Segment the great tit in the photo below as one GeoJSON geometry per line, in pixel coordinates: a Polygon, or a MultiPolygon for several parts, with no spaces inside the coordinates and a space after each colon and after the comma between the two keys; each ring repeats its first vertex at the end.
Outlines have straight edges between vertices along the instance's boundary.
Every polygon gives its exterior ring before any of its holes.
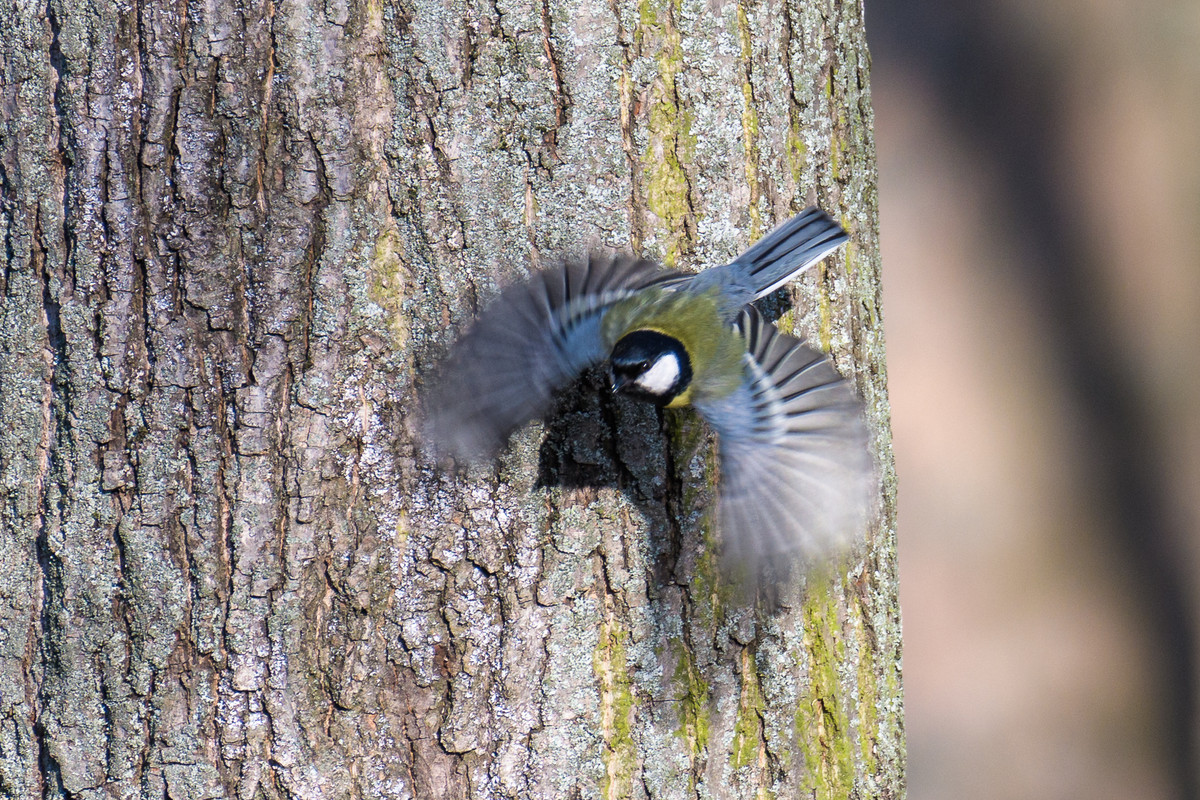
{"type": "Polygon", "coordinates": [[[811,207],[777,227],[731,263],[694,274],[665,270],[651,260],[591,257],[546,270],[502,292],[456,344],[424,399],[428,435],[437,447],[461,458],[494,454],[515,429],[550,409],[553,393],[607,358],[612,390],[664,407],[693,406],[717,433],[720,457],[719,510],[726,554],[740,563],[759,564],[796,555],[809,559],[827,554],[859,532],[874,475],[861,403],[825,356],[775,328],[750,303],[781,287],[848,240],[845,231],[821,210],[811,207]]]}

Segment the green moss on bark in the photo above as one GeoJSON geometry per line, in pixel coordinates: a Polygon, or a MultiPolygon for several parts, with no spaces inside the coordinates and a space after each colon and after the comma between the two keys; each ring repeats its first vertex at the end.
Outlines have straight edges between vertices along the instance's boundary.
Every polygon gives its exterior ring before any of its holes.
{"type": "Polygon", "coordinates": [[[840,628],[834,596],[825,583],[820,590],[810,592],[803,609],[804,643],[808,656],[808,689],[802,702],[797,706],[795,720],[796,738],[802,752],[806,769],[802,786],[807,795],[820,800],[835,800],[849,797],[853,782],[854,767],[852,731],[846,706],[848,698],[841,696],[839,669],[845,661],[845,647],[840,638],[840,628]]]}
{"type": "Polygon", "coordinates": [[[684,166],[695,160],[696,136],[692,131],[694,115],[681,102],[677,81],[684,65],[680,34],[673,19],[678,7],[673,1],[660,6],[651,0],[643,0],[639,7],[639,22],[635,38],[645,46],[653,42],[657,49],[655,57],[658,73],[650,89],[649,108],[646,125],[647,145],[642,158],[647,206],[658,218],[666,236],[662,249],[664,264],[673,268],[681,255],[690,249],[690,230],[693,204],[690,179],[684,166]]]}
{"type": "Polygon", "coordinates": [[[613,620],[602,625],[593,660],[593,671],[599,683],[600,694],[601,732],[605,745],[603,759],[605,767],[602,795],[605,800],[616,800],[632,796],[633,779],[638,770],[638,755],[633,735],[633,716],[635,704],[627,660],[627,633],[613,620]]]}

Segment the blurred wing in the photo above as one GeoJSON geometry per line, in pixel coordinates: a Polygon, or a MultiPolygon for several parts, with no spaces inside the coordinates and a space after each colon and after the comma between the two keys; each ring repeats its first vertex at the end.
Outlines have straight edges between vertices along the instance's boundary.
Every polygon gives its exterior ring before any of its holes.
{"type": "Polygon", "coordinates": [[[827,358],[766,322],[753,307],[747,307],[736,322],[747,343],[744,383],[732,395],[695,405],[718,433],[722,473],[720,511],[727,557],[744,564],[765,564],[774,557],[790,555],[811,559],[832,553],[859,535],[870,504],[874,475],[861,403],[827,358]]]}
{"type": "Polygon", "coordinates": [[[603,316],[611,305],[647,287],[673,281],[679,274],[665,271],[653,262],[623,258],[608,260],[590,258],[540,272],[526,282],[508,288],[479,316],[472,329],[455,344],[430,389],[422,398],[427,420],[426,435],[438,449],[462,457],[488,456],[500,448],[512,431],[548,410],[554,392],[609,355],[599,327],[603,316]]]}

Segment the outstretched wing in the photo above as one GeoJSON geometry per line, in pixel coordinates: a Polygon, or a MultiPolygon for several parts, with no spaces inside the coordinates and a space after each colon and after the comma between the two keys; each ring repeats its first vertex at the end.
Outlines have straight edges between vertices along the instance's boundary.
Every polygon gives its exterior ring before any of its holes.
{"type": "Polygon", "coordinates": [[[502,446],[512,431],[548,410],[554,391],[575,379],[581,372],[609,355],[599,329],[602,317],[611,305],[645,288],[674,280],[679,274],[666,271],[653,262],[628,258],[604,259],[590,258],[542,271],[524,283],[509,287],[481,314],[470,331],[457,342],[422,401],[427,419],[426,436],[436,448],[460,457],[489,456],[502,446]]]}
{"type": "Polygon", "coordinates": [[[762,565],[777,557],[790,555],[813,559],[844,546],[859,534],[870,503],[874,475],[861,403],[827,358],[766,322],[756,310],[747,306],[736,322],[747,343],[743,384],[734,393],[723,398],[696,402],[697,409],[718,432],[721,463],[720,513],[727,557],[743,564],[762,565]]]}

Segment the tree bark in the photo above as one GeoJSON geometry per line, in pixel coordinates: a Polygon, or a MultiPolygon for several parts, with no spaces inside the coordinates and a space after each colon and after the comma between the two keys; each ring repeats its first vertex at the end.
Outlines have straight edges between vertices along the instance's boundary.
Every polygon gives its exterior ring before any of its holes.
{"type": "Polygon", "coordinates": [[[567,3],[213,2],[9,2],[0,11],[2,76],[0,358],[0,793],[13,797],[592,798],[898,797],[903,794],[903,733],[892,467],[880,315],[874,155],[862,10],[858,3],[577,0],[567,3]],[[685,269],[724,262],[773,224],[811,201],[840,216],[854,243],[799,285],[784,321],[828,349],[866,398],[881,467],[881,512],[863,547],[823,574],[804,577],[773,607],[731,593],[712,556],[715,461],[706,429],[688,412],[657,413],[607,397],[591,380],[564,396],[553,418],[519,433],[496,467],[453,471],[418,450],[415,398],[424,376],[481,303],[543,261],[596,248],[639,252],[685,269]]]}

